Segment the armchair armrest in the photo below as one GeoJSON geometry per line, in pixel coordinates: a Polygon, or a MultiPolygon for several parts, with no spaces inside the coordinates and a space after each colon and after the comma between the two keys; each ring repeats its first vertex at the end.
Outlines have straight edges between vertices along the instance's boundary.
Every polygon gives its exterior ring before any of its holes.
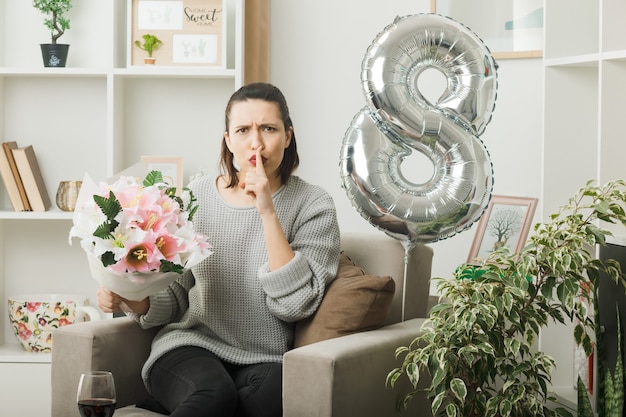
{"type": "Polygon", "coordinates": [[[108,370],[114,374],[116,387],[118,407],[134,404],[146,398],[147,394],[141,378],[141,369],[150,351],[151,342],[159,328],[145,330],[141,329],[138,324],[128,317],[122,317],[111,319],[73,324],[56,329],[53,334],[51,377],[52,381],[52,417],[79,416],[76,404],[76,394],[80,373],[91,370],[108,370]]]}
{"type": "MultiPolygon", "coordinates": [[[[407,345],[419,335],[424,319],[413,319],[374,330],[327,340],[298,348],[286,353],[284,357],[283,380],[283,400],[284,408],[283,417],[346,416],[374,417],[398,415],[431,416],[430,403],[425,394],[421,394],[414,397],[408,409],[398,412],[396,407],[397,403],[410,388],[408,381],[398,381],[394,389],[385,387],[385,380],[388,373],[401,363],[393,356],[397,347],[407,345]]],[[[424,380],[419,385],[428,382],[424,380]]]]}

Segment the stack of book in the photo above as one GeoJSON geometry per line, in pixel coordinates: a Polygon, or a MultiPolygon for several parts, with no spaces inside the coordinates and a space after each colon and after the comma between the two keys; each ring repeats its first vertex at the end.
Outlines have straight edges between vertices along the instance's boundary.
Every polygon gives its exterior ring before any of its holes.
{"type": "Polygon", "coordinates": [[[32,144],[19,148],[16,142],[12,141],[2,143],[2,150],[0,150],[0,173],[12,205],[15,211],[47,211],[51,206],[51,201],[47,192],[45,185],[32,144]]]}

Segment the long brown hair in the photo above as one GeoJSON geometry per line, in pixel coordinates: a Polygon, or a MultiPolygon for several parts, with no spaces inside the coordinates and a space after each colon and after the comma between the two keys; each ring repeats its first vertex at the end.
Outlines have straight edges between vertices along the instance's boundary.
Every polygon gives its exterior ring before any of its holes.
{"type": "MultiPolygon", "coordinates": [[[[291,141],[289,145],[286,149],[278,171],[282,183],[285,184],[289,178],[299,165],[299,157],[297,151],[296,139],[286,100],[284,96],[280,90],[272,84],[260,82],[248,84],[243,86],[232,95],[227,105],[225,112],[225,131],[228,131],[230,122],[230,114],[233,104],[239,102],[257,99],[275,103],[278,105],[286,133],[291,127],[292,131],[291,141]]],[[[229,179],[228,188],[232,188],[238,184],[237,174],[238,170],[234,164],[234,157],[228,148],[224,137],[221,145],[220,168],[223,175],[227,175],[229,179]]]]}

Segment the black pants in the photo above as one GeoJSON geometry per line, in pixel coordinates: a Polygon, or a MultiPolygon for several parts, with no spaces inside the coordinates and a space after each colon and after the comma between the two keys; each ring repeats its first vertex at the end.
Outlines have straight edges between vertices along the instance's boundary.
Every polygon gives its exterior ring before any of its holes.
{"type": "Polygon", "coordinates": [[[245,417],[282,417],[282,363],[265,363],[241,366],[225,363],[205,349],[190,346],[178,348],[166,354],[155,363],[150,373],[149,380],[153,396],[158,404],[151,400],[138,406],[177,417],[226,417],[230,416],[245,417]]]}

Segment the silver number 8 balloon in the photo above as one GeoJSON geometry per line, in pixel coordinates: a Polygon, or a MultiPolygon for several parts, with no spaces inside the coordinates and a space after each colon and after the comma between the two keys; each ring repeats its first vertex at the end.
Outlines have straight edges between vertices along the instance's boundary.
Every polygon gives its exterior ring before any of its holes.
{"type": "Polygon", "coordinates": [[[490,121],[497,94],[497,64],[480,38],[469,29],[451,18],[435,14],[418,14],[397,18],[378,35],[369,47],[362,64],[361,80],[367,103],[354,117],[342,143],[340,162],[342,185],[356,210],[374,226],[402,242],[407,249],[418,243],[428,243],[447,238],[468,228],[482,216],[490,200],[493,186],[493,169],[489,154],[479,136],[490,121]],[[420,152],[430,160],[434,168],[432,177],[424,183],[417,184],[407,179],[401,169],[402,161],[413,152],[420,152]],[[418,88],[418,77],[427,69],[437,69],[445,76],[447,87],[435,104],[430,103],[418,88]]]}

